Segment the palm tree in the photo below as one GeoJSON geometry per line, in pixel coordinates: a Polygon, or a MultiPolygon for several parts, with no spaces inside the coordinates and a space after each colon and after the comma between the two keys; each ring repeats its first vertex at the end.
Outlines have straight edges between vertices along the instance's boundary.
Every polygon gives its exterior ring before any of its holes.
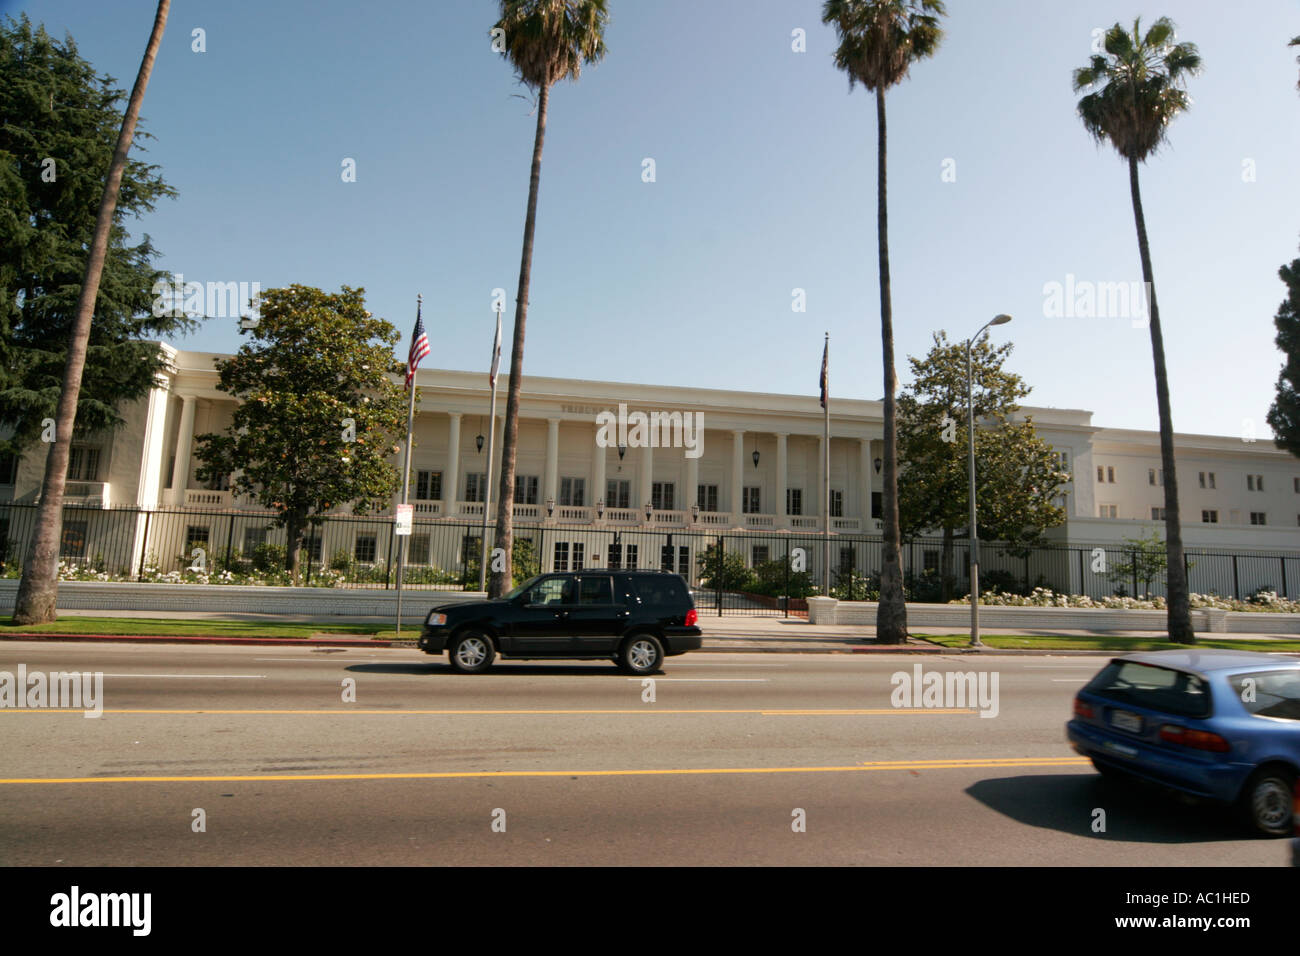
{"type": "Polygon", "coordinates": [[[901,564],[898,495],[894,352],[887,221],[886,91],[903,80],[914,62],[934,55],[943,35],[938,19],[947,13],[941,0],[825,0],[822,22],[835,25],[839,43],[834,55],[835,66],[848,74],[851,91],[857,82],[875,93],[878,137],[878,239],[880,314],[884,382],[883,527],[882,560],[876,637],[879,643],[902,644],[908,637],[901,564]]]}
{"type": "MultiPolygon", "coordinates": [[[[1290,40],[1288,46],[1300,46],[1300,35],[1290,40]]],[[[1297,81],[1297,89],[1300,89],[1300,81],[1297,81]]],[[[1297,57],[1297,62],[1300,63],[1300,57],[1297,57]]]]}
{"type": "Polygon", "coordinates": [[[1077,110],[1086,128],[1098,143],[1109,142],[1128,163],[1130,189],[1144,280],[1148,294],[1149,328],[1154,362],[1164,486],[1168,597],[1167,618],[1170,641],[1195,644],[1190,615],[1188,584],[1182,540],[1173,431],[1163,341],[1144,214],[1140,195],[1138,165],[1156,152],[1165,141],[1168,124],[1191,104],[1183,85],[1185,78],[1200,71],[1201,59],[1194,43],[1175,43],[1175,25],[1167,18],[1161,17],[1142,35],[1140,19],[1135,19],[1131,35],[1118,22],[1107,31],[1104,44],[1105,55],[1095,54],[1087,67],[1074,70],[1073,85],[1076,93],[1092,90],[1080,99],[1077,110]]]}
{"type": "Polygon", "coordinates": [[[101,199],[71,333],[62,387],[56,411],[55,438],[48,451],[35,530],[27,551],[12,621],[26,625],[56,620],[57,574],[65,481],[90,330],[121,183],[141,106],[168,17],[170,0],[159,0],[151,35],[126,110],[101,199]]]}
{"type": "Polygon", "coordinates": [[[608,18],[605,0],[500,0],[500,15],[493,32],[503,31],[505,51],[521,82],[537,93],[537,118],[517,296],[502,448],[502,460],[494,543],[504,551],[504,571],[492,570],[488,593],[494,597],[504,594],[512,585],[513,511],[519,406],[527,310],[542,152],[551,86],[563,79],[578,79],[582,65],[600,60],[605,52],[604,31],[608,18]]]}

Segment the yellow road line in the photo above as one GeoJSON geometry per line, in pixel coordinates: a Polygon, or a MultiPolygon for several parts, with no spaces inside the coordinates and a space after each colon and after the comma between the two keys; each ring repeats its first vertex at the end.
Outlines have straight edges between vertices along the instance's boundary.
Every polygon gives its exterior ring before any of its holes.
{"type": "MultiPolygon", "coordinates": [[[[453,716],[496,715],[646,715],[717,714],[790,716],[935,715],[976,714],[978,710],[958,708],[792,709],[669,709],[648,706],[640,708],[608,709],[347,709],[128,709],[103,708],[102,714],[133,715],[277,715],[300,716],[395,716],[418,715],[453,716]]],[[[84,715],[84,708],[13,708],[0,708],[0,714],[49,714],[84,715]]]]}
{"type": "Polygon", "coordinates": [[[642,769],[623,770],[499,771],[321,774],[295,774],[36,778],[0,778],[0,785],[33,784],[254,782],[387,781],[406,780],[507,778],[662,776],[755,774],[833,773],[887,770],[935,770],[939,769],[1067,767],[1089,765],[1088,759],[1075,757],[1046,758],[992,758],[898,761],[874,761],[848,766],[642,769]]]}

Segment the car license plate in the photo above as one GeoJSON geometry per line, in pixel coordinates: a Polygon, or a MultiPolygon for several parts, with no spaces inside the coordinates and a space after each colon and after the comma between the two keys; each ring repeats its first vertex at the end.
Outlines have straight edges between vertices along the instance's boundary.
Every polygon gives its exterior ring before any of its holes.
{"type": "Polygon", "coordinates": [[[1106,750],[1114,752],[1126,757],[1131,758],[1138,756],[1138,749],[1110,741],[1106,741],[1103,746],[1106,750]]]}
{"type": "Polygon", "coordinates": [[[1143,720],[1140,716],[1131,712],[1120,710],[1112,710],[1110,717],[1111,725],[1121,730],[1136,734],[1142,731],[1143,720]]]}

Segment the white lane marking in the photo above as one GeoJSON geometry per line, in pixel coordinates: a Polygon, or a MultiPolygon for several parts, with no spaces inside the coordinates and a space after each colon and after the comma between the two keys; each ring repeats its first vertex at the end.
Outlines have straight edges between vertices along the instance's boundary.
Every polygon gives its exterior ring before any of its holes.
{"type": "Polygon", "coordinates": [[[1089,678],[1069,678],[1067,679],[1051,679],[1051,682],[1088,682],[1089,678]]]}
{"type": "Polygon", "coordinates": [[[359,658],[351,657],[334,659],[330,658],[315,657],[309,658],[254,658],[256,662],[276,661],[281,662],[308,663],[332,663],[330,664],[357,662],[358,661],[381,661],[390,659],[370,658],[359,658]]]}
{"type": "MultiPolygon", "coordinates": [[[[671,678],[655,677],[648,675],[649,678],[661,682],[671,681],[676,682],[770,682],[770,679],[762,678],[671,678]]],[[[648,678],[633,677],[625,679],[631,681],[640,681],[648,678]]]]}
{"type": "Polygon", "coordinates": [[[1092,667],[1097,666],[1092,662],[1087,663],[1071,664],[1041,665],[1024,665],[1024,669],[1060,669],[1069,668],[1092,667]]]}
{"type": "Polygon", "coordinates": [[[128,678],[206,679],[265,679],[267,675],[259,674],[175,674],[141,673],[132,674],[126,673],[104,673],[103,677],[128,678]]]}

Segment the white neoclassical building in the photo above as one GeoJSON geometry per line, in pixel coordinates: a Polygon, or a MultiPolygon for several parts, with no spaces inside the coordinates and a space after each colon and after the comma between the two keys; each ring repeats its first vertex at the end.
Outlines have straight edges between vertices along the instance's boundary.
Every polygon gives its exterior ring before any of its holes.
{"type": "MultiPolygon", "coordinates": [[[[672,564],[688,570],[702,536],[717,533],[805,536],[822,533],[823,415],[817,394],[794,395],[524,376],[514,508],[517,525],[569,529],[542,542],[543,568],[635,560],[610,546],[645,534],[641,563],[649,546],[663,551],[662,535],[678,533],[672,564]],[[633,412],[688,415],[703,426],[692,448],[601,442],[601,413],[618,413],[620,405],[633,412]]],[[[217,483],[197,481],[193,437],[226,428],[235,403],[217,387],[216,354],[164,347],[170,366],[148,398],[124,410],[125,427],[72,448],[67,501],[94,509],[180,510],[196,516],[185,524],[185,540],[162,544],[137,519],[131,562],[153,553],[162,560],[198,541],[242,550],[266,539],[265,522],[220,520],[226,512],[252,510],[217,483]]],[[[1189,547],[1239,552],[1300,553],[1300,462],[1270,442],[1183,433],[1176,438],[1185,541],[1189,547]]],[[[417,376],[420,399],[415,417],[411,493],[418,522],[410,553],[412,562],[449,565],[465,557],[420,539],[422,521],[428,529],[463,523],[465,534],[446,539],[465,542],[481,521],[487,489],[489,387],[486,373],[421,368],[417,376]]],[[[1071,478],[1064,501],[1069,520],[1050,535],[1062,544],[1107,545],[1162,526],[1163,489],[1157,433],[1099,427],[1085,410],[1026,407],[1042,436],[1057,451],[1071,478]]],[[[879,535],[882,403],[831,397],[829,533],[847,539],[879,535]]],[[[332,528],[334,539],[314,544],[315,559],[345,550],[359,561],[386,559],[392,518],[332,528]]],[[[43,457],[33,454],[0,468],[0,497],[20,506],[39,494],[43,457]]],[[[69,551],[93,552],[93,521],[71,532],[69,551]]],[[[498,461],[505,401],[503,375],[496,432],[498,461]]],[[[754,561],[780,552],[763,544],[745,555],[754,561]]]]}

